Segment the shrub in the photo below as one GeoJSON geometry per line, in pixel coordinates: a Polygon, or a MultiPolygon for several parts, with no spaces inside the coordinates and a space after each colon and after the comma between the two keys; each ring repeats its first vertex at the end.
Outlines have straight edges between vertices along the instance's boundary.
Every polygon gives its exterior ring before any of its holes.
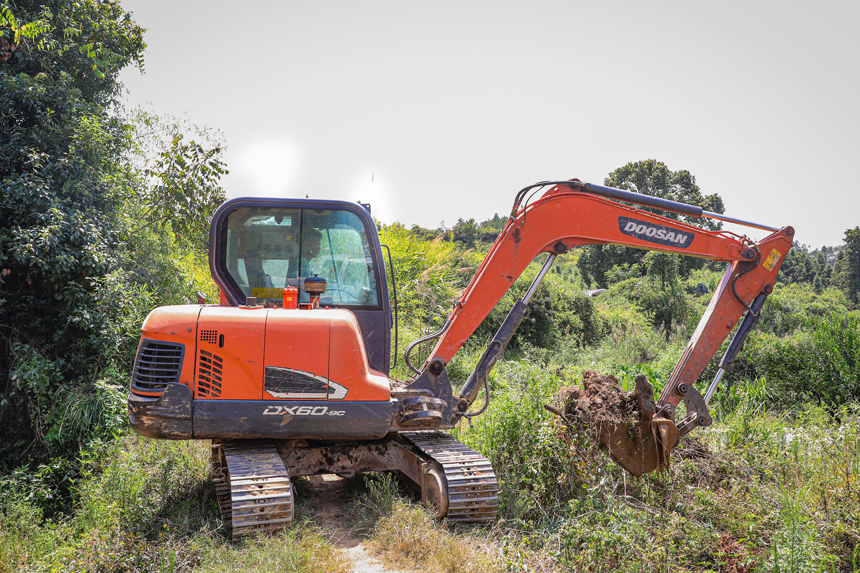
{"type": "Polygon", "coordinates": [[[609,301],[607,305],[617,307],[632,306],[647,318],[653,328],[661,329],[665,336],[669,336],[676,330],[683,328],[692,315],[691,306],[688,300],[689,296],[684,293],[680,285],[676,280],[672,280],[665,289],[661,288],[662,279],[658,276],[652,275],[651,277],[627,279],[614,285],[605,293],[600,296],[601,301],[609,301]]]}
{"type": "Polygon", "coordinates": [[[816,293],[813,287],[808,284],[799,284],[795,283],[786,285],[777,283],[773,293],[768,298],[762,311],[761,318],[757,327],[758,331],[771,333],[777,336],[782,336],[793,333],[806,325],[807,320],[811,317],[823,317],[835,312],[848,312],[848,304],[843,294],[835,289],[826,289],[820,294],[816,293]]]}
{"type": "Polygon", "coordinates": [[[541,368],[537,360],[525,358],[520,361],[500,364],[496,375],[497,385],[491,408],[476,420],[471,430],[460,427],[459,438],[491,459],[500,483],[500,515],[509,519],[535,519],[548,518],[559,511],[559,504],[575,496],[578,488],[575,471],[566,448],[556,435],[554,421],[543,405],[551,403],[562,381],[541,368]]]}
{"type": "Polygon", "coordinates": [[[750,337],[749,361],[754,363],[756,373],[769,378],[778,393],[794,404],[807,398],[825,406],[835,413],[844,403],[860,400],[860,318],[856,313],[835,313],[822,317],[811,316],[807,318],[802,329],[790,336],[779,338],[769,333],[761,333],[750,337]]]}
{"type": "MultiPolygon", "coordinates": [[[[512,351],[528,346],[543,348],[555,348],[562,342],[579,346],[590,344],[599,338],[605,331],[596,311],[594,301],[581,291],[577,290],[558,280],[551,273],[539,286],[529,304],[529,313],[520,326],[509,347],[512,351]]],[[[515,302],[524,296],[536,273],[534,269],[522,276],[492,310],[473,335],[473,340],[482,341],[491,339],[503,322],[515,302]]]]}
{"type": "Polygon", "coordinates": [[[459,292],[471,277],[478,262],[473,251],[465,251],[454,244],[439,237],[429,239],[408,230],[401,224],[395,223],[390,225],[382,226],[379,233],[381,242],[390,246],[397,285],[397,295],[401,319],[414,329],[435,324],[440,326],[459,292]]]}

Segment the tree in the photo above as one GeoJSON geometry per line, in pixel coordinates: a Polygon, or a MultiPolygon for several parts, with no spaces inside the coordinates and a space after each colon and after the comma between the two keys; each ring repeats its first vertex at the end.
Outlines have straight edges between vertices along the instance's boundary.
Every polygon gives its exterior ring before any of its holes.
{"type": "Polygon", "coordinates": [[[110,365],[103,361],[115,344],[111,322],[131,294],[111,287],[117,284],[112,273],[120,266],[114,251],[119,237],[117,209],[123,198],[122,181],[128,172],[121,159],[129,138],[127,127],[108,110],[118,91],[116,76],[125,65],[139,61],[144,47],[142,31],[116,3],[88,0],[51,2],[21,1],[4,8],[4,37],[31,24],[29,40],[21,31],[11,57],[0,60],[0,257],[0,390],[0,416],[3,420],[1,454],[7,462],[18,463],[17,454],[26,448],[36,458],[59,453],[73,434],[61,422],[75,407],[73,388],[87,388],[83,395],[95,395],[100,377],[110,365]]]}
{"type": "Polygon", "coordinates": [[[143,32],[115,1],[53,0],[45,6],[26,1],[0,11],[0,34],[16,46],[0,58],[0,354],[0,417],[3,421],[0,455],[5,464],[21,464],[24,451],[33,462],[60,455],[74,456],[81,445],[98,436],[108,436],[122,424],[125,409],[123,393],[143,318],[157,304],[187,302],[188,292],[209,281],[204,258],[211,211],[225,198],[218,179],[226,170],[222,160],[223,144],[204,130],[191,129],[144,114],[125,121],[117,105],[117,75],[123,66],[142,62],[143,32]]]}
{"type": "Polygon", "coordinates": [[[860,306],[860,226],[846,230],[842,249],[837,257],[831,279],[834,286],[840,289],[855,306],[860,306]]]}
{"type": "MultiPolygon", "coordinates": [[[[628,164],[613,171],[604,181],[606,185],[651,196],[694,205],[715,213],[724,213],[723,200],[716,194],[704,195],[696,183],[694,176],[687,170],[671,171],[664,163],[654,160],[647,160],[628,164]]],[[[637,265],[641,274],[646,270],[643,261],[646,251],[613,245],[589,245],[584,247],[578,263],[579,268],[585,280],[594,286],[602,288],[609,286],[607,274],[614,266],[626,265],[627,270],[637,265]]],[[[708,219],[699,219],[640,206],[640,208],[674,219],[697,225],[712,230],[721,229],[721,223],[708,219]]],[[[703,267],[705,260],[685,256],[680,263],[680,276],[687,276],[692,270],[703,267]]]]}
{"type": "Polygon", "coordinates": [[[14,57],[17,50],[29,48],[29,42],[36,42],[38,47],[44,48],[44,42],[41,38],[50,30],[49,25],[41,20],[25,23],[19,23],[9,7],[4,4],[0,6],[0,62],[5,63],[14,57]]]}
{"type": "Polygon", "coordinates": [[[647,251],[639,250],[612,244],[604,245],[588,245],[584,246],[577,262],[578,268],[585,282],[597,288],[607,288],[620,280],[642,276],[642,259],[647,251]]]}
{"type": "Polygon", "coordinates": [[[823,286],[827,287],[831,286],[832,282],[832,278],[833,266],[828,264],[824,269],[822,276],[823,286]]]}
{"type": "Polygon", "coordinates": [[[466,220],[459,218],[457,222],[452,229],[454,241],[462,243],[468,248],[473,247],[478,237],[478,226],[473,218],[466,220]]]}
{"type": "MultiPolygon", "coordinates": [[[[692,174],[686,170],[672,171],[662,162],[651,159],[645,161],[630,163],[613,171],[605,180],[606,185],[650,196],[657,197],[701,207],[705,210],[716,213],[724,213],[724,204],[719,194],[703,195],[692,174]]],[[[646,207],[644,209],[672,219],[680,220],[712,230],[721,229],[721,223],[710,219],[686,216],[646,207]]]]}
{"type": "Polygon", "coordinates": [[[815,273],[815,263],[806,245],[795,242],[792,248],[785,258],[778,274],[778,280],[786,284],[797,283],[808,283],[812,281],[815,273]]]}
{"type": "Polygon", "coordinates": [[[187,121],[174,118],[163,119],[143,111],[135,113],[134,124],[138,144],[134,147],[141,177],[146,184],[136,189],[134,204],[142,208],[133,215],[137,220],[131,234],[151,226],[170,221],[172,231],[182,235],[194,235],[207,241],[210,218],[216,208],[225,201],[226,195],[220,184],[221,176],[229,173],[222,159],[224,148],[220,133],[194,126],[187,121]],[[186,141],[189,136],[194,138],[186,141]]]}
{"type": "Polygon", "coordinates": [[[644,258],[647,274],[644,284],[648,286],[642,291],[640,303],[644,310],[651,315],[654,325],[663,329],[665,336],[669,337],[674,325],[682,323],[686,320],[689,309],[679,281],[680,261],[682,257],[669,253],[653,251],[647,253],[644,258]]]}
{"type": "Polygon", "coordinates": [[[508,219],[507,217],[502,217],[496,212],[493,217],[487,220],[480,223],[479,228],[486,231],[494,232],[497,234],[504,228],[507,223],[508,219]]]}
{"type": "Polygon", "coordinates": [[[822,294],[824,287],[823,282],[820,275],[816,274],[813,280],[813,289],[816,294],[822,294]]]}
{"type": "Polygon", "coordinates": [[[815,275],[821,276],[824,275],[827,265],[825,253],[819,250],[814,255],[813,266],[815,275]]]}
{"type": "MultiPolygon", "coordinates": [[[[226,197],[220,183],[221,174],[227,173],[222,157],[224,147],[223,138],[219,131],[198,127],[185,118],[159,117],[150,112],[139,110],[131,114],[132,144],[126,151],[129,175],[126,185],[128,190],[121,209],[119,256],[122,260],[122,271],[125,281],[146,286],[153,305],[186,303],[198,290],[210,295],[209,300],[217,300],[217,290],[208,272],[208,241],[211,216],[226,197]]],[[[137,339],[135,335],[129,342],[136,345],[137,339]]]]}
{"type": "Polygon", "coordinates": [[[679,257],[670,253],[665,253],[654,251],[646,253],[644,260],[647,267],[647,276],[655,283],[659,282],[660,290],[664,291],[668,289],[673,290],[677,288],[680,268],[679,257]]]}

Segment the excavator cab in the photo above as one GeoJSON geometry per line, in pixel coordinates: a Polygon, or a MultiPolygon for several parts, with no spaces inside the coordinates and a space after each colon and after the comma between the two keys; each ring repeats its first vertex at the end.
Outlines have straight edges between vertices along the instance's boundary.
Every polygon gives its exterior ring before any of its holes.
{"type": "Polygon", "coordinates": [[[349,309],[359,322],[369,363],[376,370],[387,374],[389,369],[391,314],[380,245],[374,222],[365,206],[346,202],[243,198],[228,201],[215,213],[210,234],[210,265],[213,276],[229,306],[239,306],[252,297],[262,305],[276,307],[282,305],[284,287],[298,288],[299,305],[309,304],[311,296],[304,287],[306,278],[325,279],[325,292],[319,296],[319,307],[349,309]]]}

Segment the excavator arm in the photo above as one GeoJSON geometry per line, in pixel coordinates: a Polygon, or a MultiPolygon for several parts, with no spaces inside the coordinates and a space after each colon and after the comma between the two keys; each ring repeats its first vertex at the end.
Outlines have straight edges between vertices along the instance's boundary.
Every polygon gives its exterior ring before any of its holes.
{"type": "Polygon", "coordinates": [[[486,382],[488,374],[528,312],[527,304],[556,257],[578,246],[592,244],[614,244],[728,262],[728,267],[705,312],[657,404],[657,414],[674,422],[676,406],[685,401],[687,416],[677,426],[678,436],[711,423],[706,404],[755,322],[766,297],[772,292],[778,270],[793,242],[793,228],[776,229],[703,211],[702,208],[574,180],[566,182],[541,183],[527,188],[518,194],[509,220],[438,333],[438,342],[404,393],[413,396],[400,421],[405,427],[439,423],[443,427],[451,427],[464,416],[486,382]],[[445,367],[536,256],[547,252],[547,261],[521,301],[517,302],[457,397],[452,396],[445,367]],[[710,231],[618,202],[619,200],[696,217],[709,217],[774,231],[758,243],[726,231],[710,231]],[[720,371],[703,398],[693,385],[741,318],[745,317],[720,365],[720,371]],[[552,186],[537,201],[522,203],[526,193],[534,188],[552,186]]]}

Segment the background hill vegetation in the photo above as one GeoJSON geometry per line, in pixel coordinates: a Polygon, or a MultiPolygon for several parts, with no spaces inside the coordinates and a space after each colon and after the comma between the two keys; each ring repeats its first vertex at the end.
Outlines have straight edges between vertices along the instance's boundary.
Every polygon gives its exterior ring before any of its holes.
{"type": "MultiPolygon", "coordinates": [[[[208,218],[225,195],[220,183],[223,143],[218,133],[120,105],[117,73],[125,65],[142,65],[143,32],[115,2],[15,1],[0,10],[0,260],[0,571],[190,571],[349,570],[327,523],[310,505],[299,505],[299,523],[280,534],[232,544],[218,518],[206,444],[157,442],[131,434],[125,418],[125,395],[142,319],[154,306],[194,301],[196,290],[216,297],[206,260],[208,218]]],[[[349,524],[389,566],[445,571],[860,571],[860,227],[846,230],[843,244],[814,250],[797,243],[786,260],[760,321],[712,404],[716,424],[685,439],[668,471],[633,480],[592,444],[564,439],[563,422],[544,410],[562,387],[578,384],[585,369],[614,374],[629,388],[636,374],[645,373],[660,391],[677,361],[724,269],[709,261],[607,246],[587,246],[561,257],[534,297],[530,314],[490,379],[494,398],[486,414],[457,429],[458,437],[492,459],[501,483],[500,522],[488,528],[452,527],[434,522],[383,477],[369,479],[347,500],[349,524]]],[[[391,247],[400,309],[400,345],[438,328],[507,219],[496,214],[484,222],[460,219],[452,228],[429,229],[379,222],[380,238],[391,247]]],[[[691,173],[648,160],[624,165],[607,176],[607,184],[723,211],[722,198],[702,193],[691,173]]],[[[542,262],[539,256],[448,368],[453,380],[464,381],[515,299],[522,295],[542,262]]],[[[401,358],[393,376],[409,377],[401,358]]],[[[719,355],[702,379],[713,376],[719,355]]]]}

